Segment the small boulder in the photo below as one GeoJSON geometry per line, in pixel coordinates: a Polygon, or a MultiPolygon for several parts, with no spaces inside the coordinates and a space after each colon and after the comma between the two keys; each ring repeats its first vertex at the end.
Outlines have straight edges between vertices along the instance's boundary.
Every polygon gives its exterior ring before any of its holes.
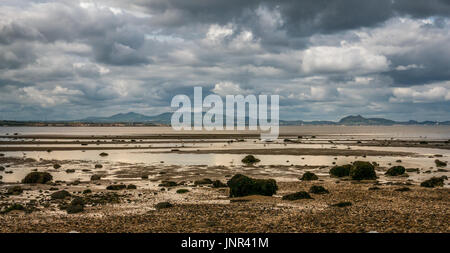
{"type": "Polygon", "coordinates": [[[155,207],[158,210],[168,208],[173,207],[173,205],[171,203],[167,202],[160,202],[156,204],[155,207]]]}
{"type": "Polygon", "coordinates": [[[436,159],[435,162],[436,166],[439,167],[443,167],[447,166],[447,163],[438,159],[436,159]]]}
{"type": "Polygon", "coordinates": [[[398,188],[393,191],[403,192],[410,191],[411,191],[411,189],[407,187],[401,187],[403,188],[398,188]]]}
{"type": "Polygon", "coordinates": [[[334,167],[330,169],[329,174],[334,177],[342,177],[349,176],[352,165],[348,164],[347,165],[337,166],[334,167]]]}
{"type": "Polygon", "coordinates": [[[105,188],[108,190],[121,190],[126,188],[126,185],[122,184],[117,184],[113,185],[110,185],[105,188]]]}
{"type": "Polygon", "coordinates": [[[50,195],[52,199],[65,199],[67,197],[71,196],[71,195],[68,191],[64,190],[59,191],[55,192],[50,195]]]}
{"type": "Polygon", "coordinates": [[[183,194],[189,192],[189,190],[187,189],[178,189],[176,192],[176,193],[181,194],[183,194]]]}
{"type": "Polygon", "coordinates": [[[241,174],[235,174],[227,183],[230,189],[230,197],[239,197],[251,195],[256,195],[271,196],[277,192],[278,188],[275,179],[253,179],[241,174]]]}
{"type": "Polygon", "coordinates": [[[91,176],[90,180],[92,181],[101,180],[101,175],[99,175],[95,174],[91,176]]]}
{"type": "Polygon", "coordinates": [[[173,181],[162,181],[161,185],[160,183],[159,186],[160,187],[173,187],[177,186],[177,183],[173,181]]]}
{"type": "Polygon", "coordinates": [[[371,163],[363,161],[355,161],[352,166],[350,170],[350,177],[355,180],[376,179],[376,173],[374,167],[371,163]]]}
{"type": "Polygon", "coordinates": [[[220,188],[227,187],[227,184],[226,184],[219,180],[214,180],[212,184],[213,188],[220,188]]]}
{"type": "Polygon", "coordinates": [[[332,206],[339,207],[343,207],[352,206],[352,203],[347,201],[343,202],[341,202],[334,204],[330,205],[332,206]]]}
{"type": "Polygon", "coordinates": [[[78,198],[73,199],[70,204],[70,205],[67,206],[66,210],[68,214],[70,214],[79,213],[84,211],[84,204],[85,204],[83,199],[78,197],[78,198]]]}
{"type": "Polygon", "coordinates": [[[86,189],[81,193],[85,194],[89,194],[92,193],[92,190],[90,189],[86,189]]]}
{"type": "Polygon", "coordinates": [[[133,189],[137,189],[137,186],[133,184],[129,184],[127,187],[127,189],[130,189],[128,190],[133,189]]]}
{"type": "Polygon", "coordinates": [[[433,177],[425,181],[420,184],[422,187],[426,187],[431,188],[436,187],[440,187],[444,186],[444,180],[447,178],[444,176],[440,177],[433,177]]]}
{"type": "Polygon", "coordinates": [[[406,170],[403,166],[394,166],[390,168],[389,168],[387,172],[386,171],[385,175],[392,176],[398,176],[404,174],[406,170]]]}
{"type": "Polygon", "coordinates": [[[212,184],[213,182],[212,180],[208,178],[205,178],[200,180],[194,181],[194,185],[201,185],[208,184],[212,184]]]}
{"type": "Polygon", "coordinates": [[[261,161],[254,156],[252,155],[248,155],[244,157],[241,161],[244,163],[249,165],[260,162],[261,161]]]}
{"type": "Polygon", "coordinates": [[[307,181],[318,180],[318,176],[315,174],[311,172],[305,172],[300,179],[300,180],[305,181],[307,181]]]}
{"type": "Polygon", "coordinates": [[[29,184],[33,184],[37,183],[40,184],[44,184],[51,181],[53,178],[51,174],[47,172],[32,172],[28,174],[27,174],[25,178],[22,181],[22,183],[29,184]]]}
{"type": "Polygon", "coordinates": [[[286,195],[282,197],[282,200],[287,200],[292,201],[300,199],[312,199],[312,197],[305,191],[301,191],[299,192],[298,192],[286,195]]]}
{"type": "Polygon", "coordinates": [[[57,164],[54,164],[53,167],[54,169],[58,169],[61,168],[61,165],[57,164]]]}
{"type": "Polygon", "coordinates": [[[330,192],[322,186],[312,185],[314,186],[311,186],[309,191],[310,193],[319,194],[327,194],[330,192]]]}
{"type": "Polygon", "coordinates": [[[95,164],[94,168],[95,166],[95,169],[97,169],[103,168],[103,165],[99,164],[95,164]]]}
{"type": "Polygon", "coordinates": [[[19,186],[11,186],[13,187],[9,187],[7,190],[7,193],[5,194],[10,195],[19,195],[23,193],[23,189],[19,186]]]}

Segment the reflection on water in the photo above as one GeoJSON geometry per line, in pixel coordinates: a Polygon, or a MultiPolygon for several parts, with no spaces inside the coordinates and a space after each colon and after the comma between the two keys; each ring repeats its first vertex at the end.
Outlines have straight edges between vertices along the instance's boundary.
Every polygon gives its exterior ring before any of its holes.
{"type": "MultiPolygon", "coordinates": [[[[379,163],[381,167],[389,167],[397,164],[410,168],[419,168],[422,173],[418,174],[414,173],[409,177],[414,180],[420,180],[431,176],[423,172],[432,169],[434,175],[448,175],[448,172],[436,172],[433,155],[440,155],[444,161],[448,161],[450,156],[450,150],[415,147],[374,147],[354,146],[356,139],[384,139],[388,138],[417,139],[425,138],[450,140],[450,126],[369,126],[365,127],[307,126],[297,126],[295,127],[283,127],[282,132],[294,135],[317,135],[317,138],[303,138],[301,143],[284,143],[282,139],[272,143],[267,143],[253,139],[230,143],[226,139],[207,142],[203,140],[189,140],[185,141],[164,139],[144,140],[127,141],[123,143],[107,143],[113,140],[92,141],[86,146],[113,147],[133,147],[137,149],[117,150],[87,150],[55,151],[1,152],[8,156],[33,158],[38,161],[43,160],[67,160],[71,162],[64,165],[64,169],[51,171],[55,180],[71,181],[76,180],[88,180],[93,172],[81,170],[91,168],[97,163],[103,164],[105,173],[113,176],[114,171],[123,168],[124,164],[132,164],[138,166],[157,165],[161,167],[173,165],[181,166],[181,171],[187,166],[199,165],[214,166],[221,165],[242,168],[241,159],[247,154],[202,154],[190,153],[182,154],[169,152],[174,148],[188,150],[242,149],[316,148],[339,149],[361,149],[400,152],[409,152],[417,154],[412,156],[395,157],[379,156],[357,157],[353,156],[269,155],[256,155],[261,161],[258,165],[263,173],[296,180],[290,177],[293,166],[317,166],[316,172],[320,174],[327,174],[330,167],[336,165],[348,164],[356,160],[362,160],[379,163]],[[75,169],[77,173],[67,173],[63,171],[68,168],[75,169]],[[98,155],[105,151],[110,155],[103,157],[98,155]],[[273,168],[269,165],[285,165],[273,168]],[[156,149],[140,149],[150,147],[156,149]],[[330,143],[331,140],[339,143],[330,143]],[[401,159],[401,163],[395,162],[401,159]]],[[[170,128],[157,127],[15,127],[0,127],[0,134],[12,133],[19,133],[17,142],[22,134],[51,134],[58,135],[62,134],[79,135],[138,135],[151,134],[174,133],[170,128]]],[[[52,170],[52,165],[32,167],[19,165],[9,167],[0,173],[3,182],[18,182],[29,172],[33,169],[43,170],[52,170]],[[13,170],[12,174],[4,173],[13,170]]],[[[19,145],[25,147],[73,147],[82,148],[81,143],[76,143],[77,139],[41,139],[37,141],[47,141],[70,142],[66,144],[2,144],[1,147],[11,147],[19,145]]],[[[11,141],[9,137],[4,139],[11,141]]]]}
{"type": "MultiPolygon", "coordinates": [[[[280,134],[291,135],[308,135],[323,136],[331,138],[354,136],[380,139],[389,138],[400,138],[404,139],[413,138],[445,139],[450,139],[450,126],[422,126],[418,125],[406,126],[331,126],[326,125],[322,126],[280,126],[280,134]]],[[[0,127],[0,135],[10,134],[11,135],[15,133],[22,134],[51,134],[74,135],[143,135],[166,134],[176,134],[181,133],[185,134],[212,133],[222,134],[227,133],[257,133],[257,131],[175,131],[169,127],[0,127]]]]}

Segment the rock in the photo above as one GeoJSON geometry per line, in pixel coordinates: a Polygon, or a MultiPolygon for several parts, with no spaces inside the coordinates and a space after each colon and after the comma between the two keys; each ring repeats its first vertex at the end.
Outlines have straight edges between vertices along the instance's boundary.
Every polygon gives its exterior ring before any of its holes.
{"type": "Polygon", "coordinates": [[[332,176],[336,177],[340,177],[349,176],[350,170],[352,166],[353,165],[348,164],[347,165],[337,166],[334,167],[330,169],[329,174],[332,176]]]}
{"type": "Polygon", "coordinates": [[[28,174],[27,174],[25,178],[22,181],[22,183],[29,184],[39,183],[40,184],[44,184],[51,181],[53,178],[51,174],[47,172],[32,172],[28,174]]]}
{"type": "Polygon", "coordinates": [[[337,203],[330,206],[341,207],[345,207],[350,206],[353,204],[350,202],[341,202],[337,203]]]}
{"type": "Polygon", "coordinates": [[[318,180],[317,174],[316,176],[314,173],[310,172],[305,172],[300,179],[300,180],[305,181],[318,180]]]}
{"type": "Polygon", "coordinates": [[[54,164],[53,167],[54,169],[58,169],[61,168],[61,165],[57,164],[54,164]]]}
{"type": "Polygon", "coordinates": [[[350,170],[350,177],[355,180],[375,179],[376,179],[376,173],[374,169],[374,167],[371,163],[363,161],[355,161],[352,166],[350,170]]]}
{"type": "Polygon", "coordinates": [[[252,164],[260,162],[261,161],[252,155],[248,155],[241,160],[241,161],[246,164],[250,164],[248,165],[252,164]]]}
{"type": "Polygon", "coordinates": [[[287,200],[291,201],[301,199],[312,199],[312,198],[308,193],[304,191],[299,191],[301,192],[298,192],[286,195],[282,197],[282,200],[287,200]]]}
{"type": "Polygon", "coordinates": [[[412,190],[411,189],[407,187],[403,187],[401,188],[396,189],[393,191],[404,192],[412,190]]]}
{"type": "Polygon", "coordinates": [[[23,193],[23,189],[19,186],[11,186],[13,187],[9,187],[7,190],[7,193],[5,194],[10,195],[19,195],[23,193]]]}
{"type": "Polygon", "coordinates": [[[326,194],[330,192],[322,186],[312,185],[314,186],[311,186],[309,191],[310,193],[319,194],[326,194]]]}
{"type": "Polygon", "coordinates": [[[107,153],[103,152],[98,155],[104,157],[110,155],[107,153]]]}
{"type": "Polygon", "coordinates": [[[68,191],[64,190],[59,191],[55,192],[50,195],[52,199],[65,199],[67,197],[71,196],[71,195],[68,191]]]}
{"type": "Polygon", "coordinates": [[[155,206],[156,209],[159,210],[161,209],[173,207],[173,205],[171,203],[167,202],[159,202],[161,203],[157,203],[155,206]]]}
{"type": "Polygon", "coordinates": [[[75,171],[75,169],[68,169],[67,168],[66,173],[74,173],[75,171]]]}
{"type": "Polygon", "coordinates": [[[219,180],[214,180],[212,184],[213,188],[220,188],[227,187],[227,184],[224,183],[219,180]]]}
{"type": "Polygon", "coordinates": [[[5,167],[1,166],[0,167],[0,171],[4,171],[5,169],[5,167]]]}
{"type": "Polygon", "coordinates": [[[85,194],[89,194],[92,193],[92,190],[90,189],[86,189],[81,193],[85,194]]]}
{"type": "Polygon", "coordinates": [[[159,186],[160,187],[173,187],[177,186],[177,183],[173,181],[162,181],[161,185],[160,183],[159,186]]]}
{"type": "Polygon", "coordinates": [[[422,187],[426,187],[431,188],[436,187],[440,187],[444,186],[444,180],[447,178],[444,176],[440,177],[433,177],[425,181],[420,184],[422,187]]]}
{"type": "Polygon", "coordinates": [[[78,197],[71,201],[70,205],[67,206],[66,210],[68,214],[70,214],[79,213],[84,211],[84,207],[85,203],[83,199],[78,197]]]}
{"type": "Polygon", "coordinates": [[[91,176],[90,180],[92,181],[101,180],[101,175],[99,175],[95,174],[91,176]]]}
{"type": "Polygon", "coordinates": [[[241,174],[235,174],[227,183],[230,189],[230,197],[238,197],[250,195],[256,195],[271,196],[277,192],[278,188],[275,179],[253,179],[241,174]]]}
{"type": "Polygon", "coordinates": [[[406,168],[406,170],[405,168],[406,172],[419,172],[419,169],[417,168],[406,168]]]}
{"type": "Polygon", "coordinates": [[[97,169],[103,168],[103,165],[99,164],[95,164],[94,168],[95,166],[95,169],[97,169]]]}
{"type": "Polygon", "coordinates": [[[122,184],[118,184],[114,185],[110,185],[105,188],[108,190],[121,190],[126,188],[126,185],[122,184]]]}
{"type": "Polygon", "coordinates": [[[201,185],[208,184],[212,184],[213,182],[212,180],[208,178],[205,178],[200,180],[194,181],[194,185],[201,185]]]}
{"type": "Polygon", "coordinates": [[[127,189],[137,189],[137,186],[132,184],[129,184],[127,187],[127,189]]]}
{"type": "Polygon", "coordinates": [[[143,175],[142,174],[141,179],[145,179],[144,180],[149,178],[148,175],[143,175]]]}
{"type": "Polygon", "coordinates": [[[25,210],[25,207],[23,205],[16,203],[14,203],[10,205],[0,212],[0,213],[5,214],[10,212],[14,210],[18,210],[23,211],[25,210]]]}
{"type": "Polygon", "coordinates": [[[390,168],[389,168],[387,172],[386,171],[385,175],[394,176],[398,176],[404,174],[406,170],[405,169],[403,166],[394,166],[390,168]]]}
{"type": "Polygon", "coordinates": [[[183,194],[189,192],[189,190],[185,189],[179,189],[175,192],[179,194],[183,194]]]}
{"type": "Polygon", "coordinates": [[[441,161],[438,159],[436,159],[435,162],[436,166],[439,167],[443,167],[447,166],[447,163],[443,161],[441,161]]]}
{"type": "Polygon", "coordinates": [[[368,190],[378,190],[382,189],[376,186],[368,188],[368,190]]]}

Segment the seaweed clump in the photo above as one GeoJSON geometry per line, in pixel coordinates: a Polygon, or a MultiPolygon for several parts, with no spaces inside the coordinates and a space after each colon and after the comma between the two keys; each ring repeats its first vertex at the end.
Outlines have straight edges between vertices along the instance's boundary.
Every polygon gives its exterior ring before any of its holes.
{"type": "Polygon", "coordinates": [[[403,166],[394,166],[390,168],[389,168],[387,172],[386,171],[385,175],[394,176],[398,176],[404,174],[406,170],[403,166]]]}
{"type": "Polygon", "coordinates": [[[315,174],[311,172],[305,172],[300,179],[300,180],[305,181],[318,180],[318,176],[315,174]]]}
{"type": "Polygon", "coordinates": [[[431,188],[436,187],[440,187],[444,186],[444,180],[448,178],[445,176],[441,176],[443,177],[433,177],[425,181],[420,184],[422,187],[426,187],[431,188]]]}
{"type": "Polygon", "coordinates": [[[355,180],[375,179],[376,179],[376,173],[374,167],[371,163],[363,161],[355,161],[352,166],[350,170],[350,177],[355,180]]]}
{"type": "Polygon", "coordinates": [[[286,195],[282,197],[282,200],[287,200],[292,201],[300,199],[312,199],[312,198],[309,193],[308,193],[305,191],[301,191],[299,192],[298,192],[286,195]]]}
{"type": "Polygon", "coordinates": [[[251,195],[256,195],[271,196],[277,192],[278,188],[275,179],[254,179],[241,174],[235,174],[227,183],[230,189],[230,197],[239,197],[251,195]]]}
{"type": "Polygon", "coordinates": [[[51,181],[53,178],[51,174],[47,172],[32,172],[28,174],[27,174],[23,180],[22,179],[22,183],[28,184],[32,184],[36,183],[40,184],[44,184],[51,181]]]}
{"type": "Polygon", "coordinates": [[[310,193],[319,194],[327,194],[330,192],[322,186],[312,185],[314,186],[311,186],[309,191],[310,193]]]}
{"type": "Polygon", "coordinates": [[[249,165],[260,162],[260,160],[254,156],[252,155],[248,155],[242,159],[242,162],[249,165]]]}
{"type": "Polygon", "coordinates": [[[349,176],[352,165],[348,164],[347,165],[337,166],[334,167],[330,169],[329,173],[331,176],[338,177],[342,177],[349,176]]]}

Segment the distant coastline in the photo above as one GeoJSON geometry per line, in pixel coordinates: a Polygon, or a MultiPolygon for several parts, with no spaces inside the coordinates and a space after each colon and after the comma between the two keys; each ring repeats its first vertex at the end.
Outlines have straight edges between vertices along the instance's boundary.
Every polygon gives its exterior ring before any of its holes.
{"type": "MultiPolygon", "coordinates": [[[[142,126],[147,127],[158,126],[169,127],[172,113],[164,113],[152,116],[149,116],[133,112],[116,114],[109,117],[92,117],[76,120],[59,120],[39,121],[33,120],[27,121],[5,120],[0,120],[0,126],[16,126],[53,127],[134,127],[138,127],[142,126]]],[[[371,126],[416,125],[439,125],[450,126],[450,121],[418,121],[414,120],[404,121],[398,121],[382,118],[366,118],[360,115],[351,115],[343,118],[338,121],[328,121],[322,120],[314,121],[292,120],[280,120],[279,122],[280,126],[322,125],[362,126],[367,125],[371,126]]],[[[248,118],[245,119],[248,123],[248,118]]]]}

